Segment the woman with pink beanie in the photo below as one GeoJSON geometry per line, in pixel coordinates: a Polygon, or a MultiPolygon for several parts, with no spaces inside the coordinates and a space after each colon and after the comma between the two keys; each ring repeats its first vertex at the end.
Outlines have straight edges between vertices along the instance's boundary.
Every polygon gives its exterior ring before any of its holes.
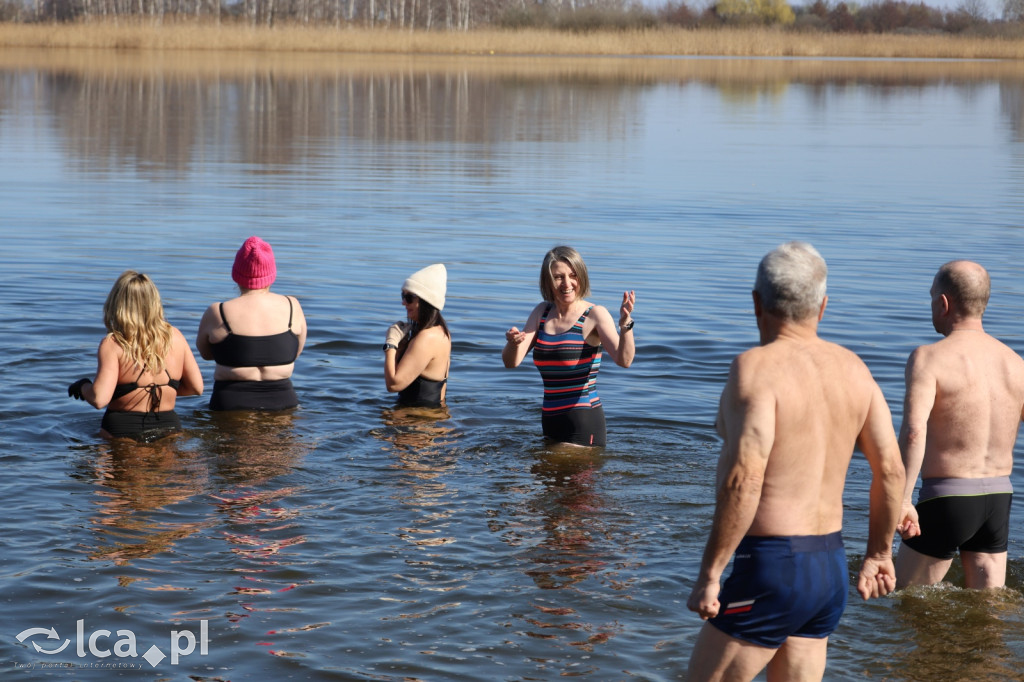
{"type": "Polygon", "coordinates": [[[298,406],[298,398],[290,379],[295,362],[305,343],[307,328],[301,307],[295,298],[269,292],[276,277],[276,264],[271,246],[256,235],[246,240],[237,252],[232,270],[232,278],[239,287],[241,295],[228,301],[211,304],[201,319],[196,344],[202,358],[216,361],[210,410],[283,410],[298,406]]]}

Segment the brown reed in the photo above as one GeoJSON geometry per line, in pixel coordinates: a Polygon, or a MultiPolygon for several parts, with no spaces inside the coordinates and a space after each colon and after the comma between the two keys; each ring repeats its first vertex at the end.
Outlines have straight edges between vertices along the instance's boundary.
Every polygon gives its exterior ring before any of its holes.
{"type": "Polygon", "coordinates": [[[459,32],[286,25],[269,28],[229,23],[148,22],[119,20],[58,24],[0,24],[0,48],[52,48],[71,49],[94,48],[148,51],[181,51],[204,50],[325,53],[458,54],[491,55],[654,55],[782,57],[839,57],[893,59],[979,59],[1024,60],[1024,39],[979,38],[954,35],[923,35],[799,33],[767,28],[737,28],[692,30],[668,27],[634,31],[606,31],[580,34],[538,29],[516,30],[483,29],[459,32]]]}

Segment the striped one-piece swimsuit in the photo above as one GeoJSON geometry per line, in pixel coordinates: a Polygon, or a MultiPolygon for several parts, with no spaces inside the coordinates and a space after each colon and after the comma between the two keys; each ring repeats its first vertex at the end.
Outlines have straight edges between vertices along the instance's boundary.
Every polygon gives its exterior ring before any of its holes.
{"type": "Polygon", "coordinates": [[[560,334],[549,334],[544,331],[544,326],[551,309],[550,304],[540,318],[533,354],[534,363],[542,377],[544,385],[543,415],[553,415],[576,409],[588,409],[600,406],[601,402],[596,390],[596,380],[600,366],[602,350],[600,346],[592,346],[586,342],[583,333],[583,325],[592,307],[585,310],[570,329],[560,334]]]}

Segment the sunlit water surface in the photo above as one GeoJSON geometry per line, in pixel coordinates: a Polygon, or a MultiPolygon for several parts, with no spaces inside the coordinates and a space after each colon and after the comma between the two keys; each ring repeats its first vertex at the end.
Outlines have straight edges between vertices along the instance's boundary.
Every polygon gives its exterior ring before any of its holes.
{"type": "MultiPolygon", "coordinates": [[[[830,304],[820,331],[865,358],[900,421],[903,364],[913,346],[933,340],[926,295],[934,268],[953,257],[976,258],[990,269],[995,287],[986,326],[1018,350],[1024,350],[1024,68],[999,63],[629,59],[554,59],[88,55],[28,55],[0,54],[0,309],[1,496],[6,505],[0,568],[2,677],[234,680],[543,680],[557,678],[672,680],[682,678],[700,620],[684,608],[713,514],[716,402],[733,355],[757,342],[749,293],[758,259],[784,239],[814,242],[830,263],[830,304]],[[148,272],[160,287],[169,320],[193,340],[203,308],[234,293],[229,271],[234,250],[252,233],[273,243],[280,273],[274,289],[300,298],[311,330],[294,376],[303,406],[290,415],[221,415],[206,409],[208,397],[179,400],[185,434],[153,444],[106,443],[97,436],[100,414],[66,397],[67,383],[93,372],[106,292],[126,267],[148,272]],[[540,381],[534,368],[502,369],[503,330],[522,323],[539,296],[536,283],[542,253],[559,242],[577,246],[589,264],[594,301],[614,309],[623,289],[636,289],[637,362],[627,371],[605,361],[598,384],[608,418],[608,447],[599,454],[546,450],[540,438],[540,381]],[[454,341],[448,408],[443,413],[395,409],[383,386],[380,348],[386,326],[403,315],[398,293],[404,276],[434,261],[449,266],[447,318],[454,341]],[[96,657],[75,633],[81,619],[85,639],[98,630],[133,632],[139,657],[96,657]],[[170,656],[173,632],[200,633],[205,620],[209,647],[153,666],[140,657],[152,645],[170,656]],[[29,628],[53,628],[60,637],[15,638],[29,628]],[[85,666],[112,662],[141,668],[93,670],[85,666]]],[[[865,603],[853,597],[830,644],[828,679],[1003,679],[1019,676],[1024,659],[1024,514],[1013,514],[1008,591],[985,595],[947,586],[865,603]]],[[[848,479],[844,533],[852,575],[866,540],[868,470],[857,454],[848,479]]],[[[110,651],[119,634],[95,640],[110,651]]]]}

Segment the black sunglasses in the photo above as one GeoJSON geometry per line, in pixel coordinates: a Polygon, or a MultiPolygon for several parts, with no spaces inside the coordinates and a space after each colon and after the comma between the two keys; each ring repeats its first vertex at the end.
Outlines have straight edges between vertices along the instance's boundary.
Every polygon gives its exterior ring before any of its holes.
{"type": "Polygon", "coordinates": [[[417,300],[417,295],[404,291],[402,293],[402,298],[403,302],[407,304],[411,304],[417,300]]]}

